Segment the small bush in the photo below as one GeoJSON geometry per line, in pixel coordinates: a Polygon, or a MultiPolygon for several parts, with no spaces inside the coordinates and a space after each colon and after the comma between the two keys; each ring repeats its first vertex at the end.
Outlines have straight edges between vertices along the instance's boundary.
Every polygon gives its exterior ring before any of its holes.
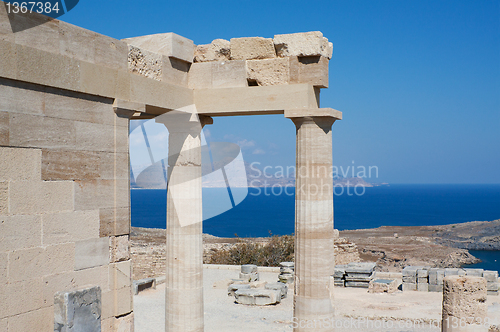
{"type": "Polygon", "coordinates": [[[218,250],[210,256],[209,264],[226,264],[233,265],[254,264],[260,266],[279,266],[279,262],[293,261],[294,257],[294,235],[275,236],[277,235],[271,237],[268,243],[264,244],[254,243],[250,241],[242,239],[228,250],[218,250]]]}

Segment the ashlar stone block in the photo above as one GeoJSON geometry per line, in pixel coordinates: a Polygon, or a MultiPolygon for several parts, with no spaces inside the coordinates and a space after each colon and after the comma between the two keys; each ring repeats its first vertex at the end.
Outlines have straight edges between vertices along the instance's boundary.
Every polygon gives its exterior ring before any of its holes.
{"type": "Polygon", "coordinates": [[[94,332],[101,332],[101,291],[100,287],[96,286],[75,291],[65,292],[59,292],[54,295],[54,331],[61,332],[77,332],[81,331],[94,332]]]}
{"type": "Polygon", "coordinates": [[[207,89],[212,88],[212,65],[211,61],[206,63],[193,63],[190,67],[188,74],[188,87],[191,89],[207,89]]]}
{"type": "Polygon", "coordinates": [[[256,84],[260,86],[289,84],[290,80],[290,60],[287,58],[276,58],[272,59],[254,60],[249,60],[246,62],[247,70],[247,77],[250,82],[256,82],[256,84]]]}
{"type": "Polygon", "coordinates": [[[322,56],[313,56],[301,57],[291,56],[293,57],[288,57],[290,62],[290,84],[304,83],[308,83],[320,88],[328,88],[329,80],[329,62],[327,58],[322,56]]]}
{"type": "Polygon", "coordinates": [[[47,245],[78,241],[95,238],[99,238],[99,211],[95,210],[89,210],[85,211],[78,211],[55,213],[51,213],[42,215],[43,232],[42,239],[43,245],[47,245]]]}
{"type": "Polygon", "coordinates": [[[118,207],[116,208],[104,208],[99,210],[100,226],[100,237],[111,236],[124,235],[130,233],[130,207],[118,207]]]}
{"type": "Polygon", "coordinates": [[[109,237],[104,237],[103,238],[91,239],[75,242],[75,270],[80,270],[109,264],[110,258],[109,237]]]}
{"type": "Polygon", "coordinates": [[[274,35],[274,43],[277,55],[281,57],[294,56],[323,56],[328,59],[331,58],[333,51],[333,44],[329,42],[327,38],[323,37],[322,33],[318,31],[290,34],[274,35]]]}
{"type": "Polygon", "coordinates": [[[231,54],[231,59],[236,60],[242,60],[261,59],[272,58],[276,57],[276,54],[273,42],[273,40],[269,38],[257,37],[244,37],[242,38],[233,38],[230,40],[231,54]]]}
{"type": "Polygon", "coordinates": [[[191,63],[186,61],[175,58],[174,57],[162,56],[162,81],[169,83],[183,86],[188,87],[188,73],[190,69],[191,63]]]}
{"type": "MultiPolygon", "coordinates": [[[[10,317],[9,318],[9,331],[52,331],[54,324],[54,308],[51,306],[10,317]]],[[[0,326],[0,331],[7,331],[7,329],[2,329],[0,326]]]]}
{"type": "Polygon", "coordinates": [[[20,215],[8,216],[0,215],[0,252],[12,251],[41,246],[41,219],[40,215],[20,215]]]}
{"type": "Polygon", "coordinates": [[[110,261],[115,262],[126,261],[130,259],[130,244],[128,235],[124,235],[120,236],[112,236],[109,238],[110,254],[110,261]]]}
{"type": "Polygon", "coordinates": [[[74,206],[73,201],[73,193],[74,183],[71,181],[11,181],[9,185],[10,197],[10,213],[17,214],[23,214],[47,212],[66,211],[72,211],[74,206]]]}
{"type": "Polygon", "coordinates": [[[222,39],[214,39],[211,44],[203,45],[199,45],[195,48],[194,55],[194,62],[220,61],[225,61],[230,60],[231,51],[230,46],[230,41],[222,39]]]}
{"type": "Polygon", "coordinates": [[[37,149],[14,148],[6,147],[0,147],[0,181],[40,181],[41,177],[41,150],[37,149]]]}
{"type": "Polygon", "coordinates": [[[232,60],[234,61],[212,62],[212,87],[215,88],[240,87],[244,87],[248,86],[246,76],[246,72],[245,61],[232,60]]]}

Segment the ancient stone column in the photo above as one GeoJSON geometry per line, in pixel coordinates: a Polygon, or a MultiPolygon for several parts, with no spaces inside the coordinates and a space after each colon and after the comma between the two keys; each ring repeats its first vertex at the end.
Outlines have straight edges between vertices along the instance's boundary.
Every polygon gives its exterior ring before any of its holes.
{"type": "Polygon", "coordinates": [[[487,332],[489,329],[487,320],[485,320],[487,316],[487,284],[485,279],[481,277],[461,276],[448,276],[443,279],[443,296],[442,319],[442,332],[467,332],[471,331],[478,332],[487,332]]]}
{"type": "Polygon", "coordinates": [[[165,124],[169,132],[169,136],[167,204],[166,251],[166,298],[165,331],[170,332],[192,332],[204,330],[203,288],[203,268],[202,219],[201,146],[200,133],[204,124],[212,123],[211,118],[200,116],[198,122],[198,115],[174,111],[167,113],[155,120],[165,124]]]}
{"type": "Polygon", "coordinates": [[[290,118],[296,126],[296,182],[295,225],[295,292],[293,326],[295,331],[333,331],[334,308],[333,303],[334,245],[333,204],[332,153],[332,139],[331,128],[335,120],[341,119],[341,112],[331,109],[303,109],[299,110],[285,110],[285,117],[290,118]]]}

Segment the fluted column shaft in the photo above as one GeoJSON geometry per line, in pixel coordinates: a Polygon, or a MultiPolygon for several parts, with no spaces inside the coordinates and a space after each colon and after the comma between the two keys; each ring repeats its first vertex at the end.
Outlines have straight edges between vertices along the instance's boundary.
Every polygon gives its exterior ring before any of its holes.
{"type": "Polygon", "coordinates": [[[329,117],[295,117],[291,119],[296,124],[296,192],[295,215],[295,278],[294,331],[312,331],[308,322],[315,321],[323,322],[315,325],[314,331],[333,331],[332,325],[334,316],[333,297],[333,285],[332,276],[334,271],[333,185],[331,176],[332,168],[332,140],[331,127],[336,119],[329,117]]]}
{"type": "Polygon", "coordinates": [[[174,121],[174,125],[165,124],[169,131],[168,185],[167,192],[166,259],[166,291],[165,332],[199,332],[204,330],[203,281],[202,209],[201,154],[201,142],[200,137],[201,129],[204,123],[186,123],[174,121]]]}

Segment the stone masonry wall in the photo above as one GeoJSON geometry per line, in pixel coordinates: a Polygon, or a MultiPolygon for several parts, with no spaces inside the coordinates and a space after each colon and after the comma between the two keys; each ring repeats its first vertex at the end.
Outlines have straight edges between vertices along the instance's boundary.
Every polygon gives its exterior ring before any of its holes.
{"type": "Polygon", "coordinates": [[[90,285],[99,285],[102,290],[102,331],[115,331],[117,326],[132,318],[131,267],[128,245],[130,229],[128,159],[128,119],[116,116],[112,107],[112,100],[0,78],[0,331],[52,331],[54,322],[54,294],[59,291],[74,290],[90,285]]]}

